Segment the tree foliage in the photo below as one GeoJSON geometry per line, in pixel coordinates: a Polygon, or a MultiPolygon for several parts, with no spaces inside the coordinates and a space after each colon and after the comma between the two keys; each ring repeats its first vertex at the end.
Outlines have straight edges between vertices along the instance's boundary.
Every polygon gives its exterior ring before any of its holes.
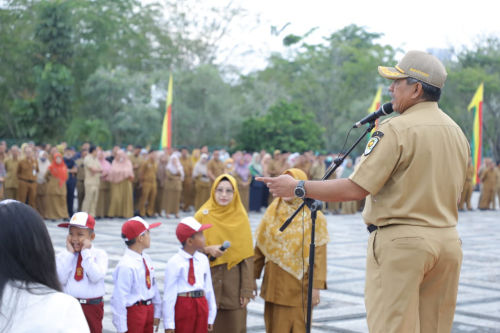
{"type": "MultiPolygon", "coordinates": [[[[135,143],[154,147],[159,143],[169,74],[174,76],[173,107],[173,140],[175,145],[201,146],[227,146],[232,142],[248,150],[279,148],[289,150],[325,149],[336,152],[342,148],[346,134],[353,123],[365,115],[379,85],[389,86],[390,82],[377,74],[377,65],[395,64],[401,50],[378,42],[381,35],[355,25],[349,25],[327,36],[320,43],[309,43],[309,37],[316,27],[301,35],[290,33],[283,38],[286,52],[271,54],[266,68],[243,75],[220,59],[228,55],[221,42],[234,26],[244,21],[246,12],[231,1],[221,6],[189,0],[185,1],[145,2],[138,0],[82,1],[72,0],[11,0],[0,3],[0,137],[15,140],[31,139],[41,143],[65,140],[72,144],[88,141],[104,145],[135,143]],[[312,135],[301,125],[312,121],[323,127],[312,135]],[[275,118],[278,111],[288,119],[275,118]]],[[[472,132],[472,114],[466,110],[475,90],[482,81],[485,85],[484,108],[484,153],[500,160],[500,37],[493,36],[482,40],[475,46],[460,50],[430,50],[444,61],[449,73],[440,105],[462,128],[469,138],[472,132]]],[[[277,37],[291,22],[279,29],[272,27],[270,32],[277,37]]],[[[383,103],[390,98],[384,89],[383,103]]],[[[364,147],[359,147],[354,153],[359,154],[364,147]]]]}
{"type": "Polygon", "coordinates": [[[251,117],[243,122],[238,138],[238,148],[249,151],[254,151],[264,149],[271,151],[278,149],[303,152],[309,150],[318,150],[323,148],[322,134],[325,130],[317,124],[312,113],[303,111],[299,105],[281,101],[270,108],[266,115],[259,117],[251,117]]]}

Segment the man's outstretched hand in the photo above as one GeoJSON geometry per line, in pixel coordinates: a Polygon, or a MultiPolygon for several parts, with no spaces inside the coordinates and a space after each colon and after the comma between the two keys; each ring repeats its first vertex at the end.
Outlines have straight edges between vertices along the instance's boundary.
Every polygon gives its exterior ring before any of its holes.
{"type": "Polygon", "coordinates": [[[269,190],[275,197],[286,197],[284,198],[294,197],[294,191],[299,181],[290,176],[285,174],[286,175],[281,175],[277,177],[256,177],[255,180],[265,183],[269,190]]]}

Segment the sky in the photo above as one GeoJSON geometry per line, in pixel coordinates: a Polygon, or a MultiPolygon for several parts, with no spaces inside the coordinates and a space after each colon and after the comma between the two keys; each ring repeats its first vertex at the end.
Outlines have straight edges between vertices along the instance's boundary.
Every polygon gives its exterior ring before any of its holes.
{"type": "Polygon", "coordinates": [[[405,52],[412,49],[425,50],[433,48],[456,48],[471,47],[482,37],[491,35],[500,36],[500,25],[498,16],[500,12],[500,0],[475,0],[471,1],[449,0],[422,0],[418,1],[390,0],[349,0],[345,1],[321,0],[292,1],[278,0],[240,0],[239,5],[248,11],[247,22],[241,22],[242,26],[233,28],[224,42],[228,48],[238,45],[229,61],[246,72],[265,67],[267,56],[273,51],[283,52],[282,39],[289,34],[303,35],[313,27],[319,27],[306,41],[310,43],[320,43],[322,38],[353,23],[364,28],[369,32],[385,34],[378,42],[401,48],[405,52]],[[272,25],[280,28],[289,23],[279,36],[274,36],[270,33],[272,25]]]}

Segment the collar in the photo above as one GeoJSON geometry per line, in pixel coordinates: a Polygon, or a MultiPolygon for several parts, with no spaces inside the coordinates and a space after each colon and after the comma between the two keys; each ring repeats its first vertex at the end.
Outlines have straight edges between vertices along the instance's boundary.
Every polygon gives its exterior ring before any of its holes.
{"type": "Polygon", "coordinates": [[[434,111],[439,109],[438,104],[437,102],[425,101],[427,102],[421,102],[414,105],[409,108],[403,112],[400,116],[404,116],[408,114],[416,112],[423,109],[428,110],[434,111]]]}
{"type": "Polygon", "coordinates": [[[138,261],[141,261],[142,263],[143,256],[135,251],[132,250],[128,248],[125,251],[125,255],[126,255],[138,261]]]}
{"type": "Polygon", "coordinates": [[[192,258],[196,260],[199,260],[198,257],[199,252],[197,251],[195,251],[193,255],[190,254],[185,251],[184,249],[180,248],[178,253],[179,253],[180,256],[185,259],[188,260],[192,258]]]}

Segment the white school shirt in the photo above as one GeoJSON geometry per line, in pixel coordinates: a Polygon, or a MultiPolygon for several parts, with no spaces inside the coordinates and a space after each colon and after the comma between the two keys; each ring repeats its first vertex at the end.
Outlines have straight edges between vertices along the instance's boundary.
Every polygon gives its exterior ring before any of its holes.
{"type": "Polygon", "coordinates": [[[187,292],[197,290],[204,290],[209,309],[208,324],[213,324],[216,316],[217,310],[213,288],[209,262],[206,255],[196,251],[193,256],[181,249],[168,261],[166,266],[164,287],[163,310],[162,310],[165,329],[175,329],[175,306],[178,293],[187,292]],[[189,262],[189,258],[193,258],[193,263],[195,279],[194,285],[188,284],[189,262]]]}
{"type": "Polygon", "coordinates": [[[140,254],[127,248],[123,256],[116,267],[113,274],[114,288],[110,303],[113,316],[112,321],[118,332],[124,332],[128,331],[127,322],[127,307],[131,306],[138,301],[152,299],[154,306],[154,318],[161,318],[161,297],[157,287],[153,263],[150,257],[145,253],[140,254]],[[149,269],[151,281],[151,288],[148,289],[146,283],[146,273],[143,261],[144,258],[149,269]]]}
{"type": "Polygon", "coordinates": [[[26,285],[16,281],[8,281],[4,288],[1,303],[0,326],[0,332],[5,333],[90,333],[89,328],[80,304],[74,297],[51,289],[41,284],[29,284],[30,291],[26,290],[26,285]]]}
{"type": "Polygon", "coordinates": [[[81,264],[84,271],[83,279],[79,281],[74,279],[78,257],[78,253],[71,253],[66,249],[57,254],[56,259],[58,276],[64,292],[74,297],[84,299],[103,297],[105,293],[105,286],[104,279],[106,275],[108,267],[108,258],[107,253],[103,250],[95,248],[93,245],[90,249],[85,249],[81,251],[82,256],[82,260],[81,264]]]}

